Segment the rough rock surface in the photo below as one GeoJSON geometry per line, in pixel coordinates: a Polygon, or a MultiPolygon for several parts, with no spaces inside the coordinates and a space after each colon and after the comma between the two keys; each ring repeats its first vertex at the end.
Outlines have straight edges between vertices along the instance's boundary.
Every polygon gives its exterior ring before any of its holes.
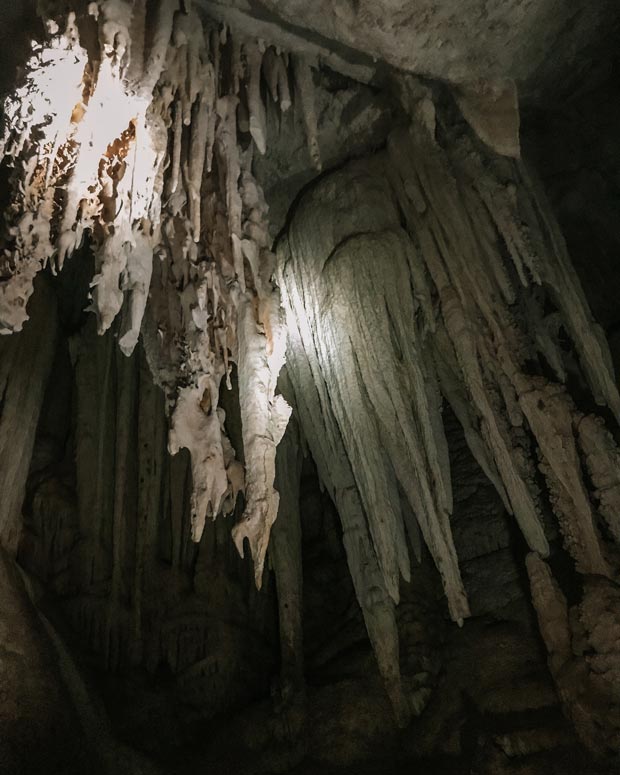
{"type": "Polygon", "coordinates": [[[586,0],[544,0],[534,3],[525,3],[520,0],[384,0],[324,0],[310,4],[300,0],[235,0],[231,3],[216,2],[214,6],[233,6],[246,15],[250,26],[258,19],[280,22],[286,31],[307,39],[327,50],[334,48],[344,59],[361,59],[366,65],[381,60],[399,69],[438,79],[461,83],[483,79],[509,78],[532,84],[549,76],[557,76],[599,32],[609,32],[620,20],[620,11],[613,0],[591,3],[586,0]]]}

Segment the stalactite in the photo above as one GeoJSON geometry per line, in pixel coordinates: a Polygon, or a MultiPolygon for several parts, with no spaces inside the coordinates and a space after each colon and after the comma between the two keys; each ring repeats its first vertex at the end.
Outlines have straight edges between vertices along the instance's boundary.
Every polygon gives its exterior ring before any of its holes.
{"type": "Polygon", "coordinates": [[[250,41],[243,46],[247,62],[248,72],[248,103],[250,115],[249,130],[258,150],[262,154],[266,152],[267,134],[265,110],[261,95],[261,73],[263,58],[263,52],[258,42],[250,41]]]}
{"type": "Polygon", "coordinates": [[[25,83],[5,103],[5,123],[0,149],[0,156],[12,158],[21,186],[15,186],[16,196],[12,204],[11,223],[8,231],[9,255],[5,250],[0,267],[0,333],[20,331],[27,317],[27,303],[32,293],[35,276],[52,256],[51,225],[54,212],[54,187],[62,179],[65,160],[71,160],[74,152],[66,138],[72,138],[82,102],[83,76],[87,61],[86,51],[78,44],[74,13],[70,14],[63,32],[52,22],[48,27],[52,33],[49,46],[36,46],[25,83]],[[31,140],[34,129],[43,133],[40,147],[31,140]]]}
{"type": "MultiPolygon", "coordinates": [[[[81,18],[70,12],[61,26],[47,18],[47,43],[36,47],[22,88],[8,98],[1,155],[12,170],[12,200],[0,264],[0,333],[21,330],[36,274],[47,265],[58,272],[86,238],[96,258],[91,297],[99,334],[114,329],[123,355],[133,354],[141,333],[152,377],[165,393],[171,454],[187,448],[191,459],[191,537],[199,542],[210,518],[234,512],[238,493],[245,493],[245,509],[232,534],[241,555],[247,538],[259,588],[271,529],[279,511],[275,450],[285,431],[291,410],[276,388],[288,338],[290,371],[301,427],[325,484],[339,512],[351,575],[381,674],[400,723],[419,707],[401,682],[396,615],[402,579],[411,580],[408,540],[420,556],[419,530],[440,574],[452,619],[461,624],[470,612],[451,529],[452,488],[442,410],[447,401],[463,427],[466,440],[535,554],[528,562],[537,610],[548,604],[564,627],[568,606],[544,569],[550,543],[543,516],[552,511],[579,573],[609,579],[614,573],[618,535],[618,449],[601,416],[583,413],[574,383],[588,386],[596,402],[620,419],[620,400],[603,332],[595,325],[540,187],[518,156],[518,114],[513,83],[462,88],[455,100],[487,149],[452,116],[437,116],[432,90],[402,78],[411,125],[394,129],[384,151],[335,171],[301,196],[279,245],[277,272],[288,322],[281,315],[265,198],[252,172],[255,153],[266,154],[269,141],[263,96],[266,89],[283,112],[291,106],[290,75],[312,165],[321,170],[313,69],[304,54],[291,55],[201,17],[188,3],[107,1],[89,5],[101,49],[94,53],[80,45],[81,18]],[[244,470],[229,439],[219,393],[231,387],[233,367],[237,366],[244,470]],[[496,126],[488,95],[505,110],[506,125],[496,126]],[[599,536],[599,514],[612,537],[607,543],[599,536]],[[570,353],[560,344],[561,330],[568,333],[570,353]]],[[[150,557],[156,496],[138,498],[141,538],[130,548],[124,518],[133,403],[128,366],[111,365],[109,336],[90,367],[79,340],[72,344],[78,384],[78,468],[82,557],[93,593],[110,584],[110,600],[76,601],[74,613],[90,636],[106,644],[110,664],[119,665],[125,642],[140,642],[144,574],[150,557]],[[122,388],[114,430],[104,422],[116,400],[115,378],[122,388]],[[129,553],[139,569],[131,586],[122,573],[129,553]],[[133,594],[136,611],[130,613],[123,601],[133,594]]],[[[182,613],[148,658],[184,672],[204,647],[207,630],[182,613]]],[[[186,463],[176,461],[182,480],[169,485],[170,566],[179,575],[192,554],[185,536],[186,463]]],[[[275,570],[291,599],[299,599],[299,558],[284,561],[276,540],[275,570]]],[[[11,383],[0,367],[0,445],[14,426],[11,383]]],[[[287,649],[300,649],[300,621],[281,615],[287,649]]],[[[557,635],[538,610],[550,652],[566,655],[565,634],[557,635]]],[[[14,502],[6,498],[0,531],[4,543],[12,541],[14,502]]],[[[42,387],[37,378],[27,422],[34,424],[42,387]]],[[[284,544],[300,548],[296,522],[284,544]]],[[[144,471],[153,463],[147,451],[136,463],[144,471]]],[[[592,594],[581,614],[591,624],[592,594]]],[[[140,417],[138,434],[149,436],[140,417]]]]}
{"type": "Polygon", "coordinates": [[[581,464],[573,434],[573,419],[577,414],[576,409],[562,388],[548,383],[544,380],[530,379],[520,394],[520,404],[531,428],[539,440],[541,463],[539,467],[546,477],[551,494],[552,504],[571,555],[575,558],[579,572],[608,574],[609,570],[602,557],[588,494],[581,476],[581,464]]]}
{"type": "Polygon", "coordinates": [[[279,298],[273,295],[269,298],[274,307],[266,309],[264,317],[258,321],[254,304],[247,297],[239,301],[239,389],[246,467],[246,480],[245,484],[246,506],[243,519],[233,530],[233,537],[239,551],[243,555],[243,542],[247,538],[254,562],[257,587],[261,585],[264,562],[271,528],[277,516],[279,497],[274,489],[276,448],[284,433],[291,410],[283,398],[275,395],[276,379],[284,360],[285,336],[279,312],[279,298]],[[257,330],[260,321],[265,333],[257,330]]]}
{"type": "MultiPolygon", "coordinates": [[[[119,346],[124,355],[128,356],[132,354],[139,338],[140,330],[146,307],[151,280],[153,255],[152,235],[134,228],[133,237],[133,243],[128,253],[125,277],[122,283],[122,291],[128,294],[128,301],[122,335],[119,339],[119,346]]],[[[148,231],[149,227],[148,222],[143,225],[148,231]]]]}
{"type": "MultiPolygon", "coordinates": [[[[492,452],[502,483],[500,495],[505,493],[530,545],[544,556],[548,545],[540,524],[540,496],[534,485],[534,472],[526,465],[523,430],[529,429],[540,449],[542,470],[546,475],[567,546],[585,572],[609,573],[601,552],[588,496],[581,475],[581,462],[573,438],[573,426],[580,417],[563,383],[528,375],[523,362],[553,352],[559,381],[568,371],[550,340],[522,326],[515,311],[517,284],[509,279],[512,270],[527,289],[538,286],[556,302],[581,359],[582,373],[600,400],[616,412],[617,400],[607,347],[591,317],[576,279],[569,272],[565,247],[538,191],[522,165],[507,161],[500,173],[498,160],[484,168],[480,153],[468,139],[453,139],[444,151],[431,133],[422,127],[389,142],[396,191],[439,294],[442,315],[457,358],[450,371],[460,374],[482,421],[483,439],[492,452]],[[420,185],[431,212],[412,207],[407,193],[412,181],[420,185]],[[501,256],[501,239],[508,247],[514,268],[506,267],[501,256]],[[453,226],[435,216],[441,212],[452,212],[453,226]],[[498,180],[509,171],[515,182],[502,185],[498,180]],[[462,209],[476,214],[476,220],[455,215],[462,209]],[[493,243],[497,244],[487,260],[477,264],[493,243]],[[567,296],[575,301],[570,308],[564,303],[567,296]],[[506,306],[489,301],[506,298],[506,306]]],[[[528,296],[529,312],[540,324],[545,315],[531,310],[543,302],[533,294],[528,296]]],[[[444,337],[441,345],[445,364],[447,350],[444,337]]]]}
{"type": "MultiPolygon", "coordinates": [[[[133,352],[143,327],[146,331],[148,357],[157,383],[165,389],[171,418],[170,451],[186,446],[192,451],[195,488],[192,535],[198,541],[207,516],[215,517],[223,507],[230,511],[243,484],[233,450],[225,436],[224,417],[218,406],[221,379],[229,385],[232,362],[248,364],[244,405],[257,385],[265,399],[244,414],[251,427],[244,434],[248,509],[237,533],[250,530],[260,579],[269,531],[278,509],[273,487],[275,448],[289,416],[282,399],[275,397],[277,373],[283,361],[277,296],[270,281],[274,262],[269,250],[268,209],[251,171],[252,153],[240,151],[237,107],[243,94],[248,96],[250,134],[259,153],[265,153],[268,138],[261,90],[267,73],[283,110],[289,106],[287,57],[271,52],[269,65],[263,61],[264,44],[201,19],[196,10],[176,2],[134,3],[110,0],[88,6],[99,35],[99,63],[91,62],[79,39],[83,17],[69,13],[64,31],[50,21],[48,42],[36,49],[24,88],[8,99],[2,155],[13,163],[15,195],[0,283],[0,323],[4,333],[21,328],[34,275],[49,261],[58,271],[86,237],[94,249],[96,273],[92,280],[92,307],[102,334],[121,316],[119,345],[125,356],[133,352]],[[60,100],[50,100],[47,92],[61,78],[69,84],[60,100]],[[274,440],[266,457],[254,428],[260,427],[274,440]],[[246,338],[237,342],[238,327],[246,338]]],[[[304,112],[310,116],[311,76],[306,64],[301,76],[304,112]]]]}
{"type": "MultiPolygon", "coordinates": [[[[462,423],[470,449],[517,521],[530,547],[544,557],[550,550],[541,515],[550,508],[555,512],[566,546],[582,573],[612,574],[591,502],[592,494],[604,508],[605,482],[612,481],[617,452],[612,441],[603,442],[603,425],[586,424],[580,441],[578,429],[583,417],[573,400],[568,373],[590,387],[598,402],[617,412],[618,396],[607,346],[587,307],[548,205],[523,163],[493,155],[460,127],[451,131],[442,116],[440,133],[431,93],[420,86],[409,104],[412,126],[391,132],[386,153],[349,165],[323,179],[302,196],[278,245],[279,278],[284,296],[291,352],[287,361],[305,431],[309,423],[326,423],[333,450],[310,434],[308,438],[315,459],[337,460],[339,444],[351,469],[383,587],[397,602],[399,574],[408,579],[400,487],[441,573],[452,617],[461,621],[469,612],[450,531],[451,502],[449,468],[441,419],[442,395],[462,423]],[[559,326],[571,334],[573,353],[559,346],[559,326]],[[581,473],[586,460],[595,492],[581,473]],[[588,434],[599,439],[596,456],[588,434]],[[541,491],[536,457],[545,483],[541,491]]],[[[371,618],[361,597],[364,583],[355,583],[368,625],[371,618]]],[[[346,532],[347,515],[335,496],[346,532]]],[[[356,562],[348,555],[354,579],[356,562]]],[[[612,525],[609,507],[604,518],[612,525]]]]}
{"type": "Polygon", "coordinates": [[[287,65],[282,54],[275,51],[273,47],[269,47],[265,52],[263,59],[263,71],[265,78],[272,100],[279,105],[282,112],[284,113],[291,107],[292,103],[289,89],[287,65]]]}
{"type": "Polygon", "coordinates": [[[333,182],[304,202],[291,226],[287,242],[281,245],[282,283],[288,297],[287,305],[296,321],[311,319],[300,328],[304,350],[314,352],[322,378],[328,380],[330,400],[359,490],[385,586],[396,603],[399,596],[399,574],[409,579],[409,566],[398,485],[405,491],[442,575],[454,619],[469,615],[447,519],[452,506],[445,437],[438,417],[438,388],[432,364],[421,365],[421,346],[432,320],[427,321],[415,295],[408,294],[411,253],[406,236],[398,231],[398,217],[387,183],[381,183],[379,167],[360,165],[341,175],[336,188],[333,182]],[[322,224],[320,233],[309,226],[315,219],[322,224]],[[355,310],[367,307],[366,317],[360,320],[355,310]]]}
{"type": "MultiPolygon", "coordinates": [[[[475,255],[475,237],[469,231],[469,220],[462,220],[448,236],[437,219],[437,212],[458,212],[462,210],[454,182],[441,160],[440,152],[426,129],[419,129],[416,135],[420,144],[416,149],[405,136],[401,136],[401,146],[393,136],[389,146],[397,176],[395,182],[396,190],[409,222],[411,231],[419,242],[421,255],[436,286],[442,303],[443,322],[454,350],[444,350],[441,356],[444,360],[454,354],[457,360],[451,368],[464,383],[482,420],[481,428],[484,440],[489,447],[503,481],[513,511],[531,545],[545,555],[548,550],[533,494],[529,491],[526,471],[521,471],[520,457],[514,454],[510,431],[492,393],[488,391],[485,383],[488,379],[478,352],[478,336],[461,299],[477,298],[452,285],[461,282],[461,273],[471,276],[473,269],[459,257],[464,245],[468,247],[468,255],[475,255]],[[432,211],[422,216],[409,203],[405,181],[420,179],[421,187],[432,211]],[[433,163],[433,173],[428,167],[433,163]]],[[[467,290],[476,294],[475,280],[470,280],[467,290]]],[[[483,282],[485,276],[477,275],[483,282]]]]}
{"type": "Polygon", "coordinates": [[[320,363],[315,349],[308,341],[309,332],[306,327],[303,337],[298,325],[305,319],[298,319],[294,310],[299,301],[297,284],[292,285],[289,294],[282,275],[283,262],[279,262],[278,276],[284,293],[283,300],[287,315],[288,335],[287,366],[295,397],[294,404],[321,479],[334,501],[343,527],[343,541],[355,590],[381,675],[399,721],[404,724],[409,716],[408,702],[403,692],[399,663],[399,642],[394,603],[386,587],[369,531],[368,521],[362,505],[344,443],[331,407],[326,385],[320,374],[320,363]]]}
{"type": "Polygon", "coordinates": [[[175,455],[182,447],[189,449],[192,460],[193,488],[192,503],[192,535],[196,541],[201,537],[206,517],[213,518],[218,514],[228,486],[222,446],[222,435],[219,417],[216,408],[219,383],[205,375],[201,379],[196,388],[188,387],[181,390],[171,421],[169,444],[170,452],[175,455]]]}

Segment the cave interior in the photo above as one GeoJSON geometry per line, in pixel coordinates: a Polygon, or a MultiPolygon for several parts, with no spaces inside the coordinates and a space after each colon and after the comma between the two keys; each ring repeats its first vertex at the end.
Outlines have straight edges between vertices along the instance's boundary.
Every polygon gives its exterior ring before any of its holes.
{"type": "Polygon", "coordinates": [[[0,7],[0,710],[0,774],[13,775],[354,775],[609,775],[620,771],[620,391],[620,3],[616,0],[70,0],[23,0],[0,7]]]}

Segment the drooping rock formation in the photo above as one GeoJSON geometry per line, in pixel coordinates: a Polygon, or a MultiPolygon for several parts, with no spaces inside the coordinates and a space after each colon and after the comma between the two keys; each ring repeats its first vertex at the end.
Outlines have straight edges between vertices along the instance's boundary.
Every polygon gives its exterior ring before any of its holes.
{"type": "MultiPolygon", "coordinates": [[[[233,450],[222,431],[222,412],[218,410],[220,382],[228,381],[232,362],[239,363],[247,477],[245,518],[236,539],[241,552],[244,536],[249,539],[259,585],[270,528],[277,516],[277,495],[273,489],[276,449],[290,411],[274,391],[284,352],[278,297],[272,287],[266,205],[250,171],[251,153],[239,149],[237,109],[242,86],[249,117],[249,131],[259,152],[265,152],[266,132],[260,87],[263,52],[255,41],[238,41],[174,2],[159,2],[147,19],[147,6],[121,2],[90,3],[87,12],[45,19],[49,39],[36,47],[23,86],[7,100],[2,155],[13,160],[13,197],[7,232],[7,248],[2,266],[0,318],[3,334],[22,329],[35,275],[48,265],[59,270],[87,235],[95,254],[95,275],[92,279],[92,307],[102,334],[122,312],[121,351],[130,356],[137,342],[150,288],[153,298],[149,357],[155,380],[166,390],[172,410],[170,449],[189,448],[193,461],[193,536],[199,540],[206,518],[231,509],[242,484],[233,450]],[[162,262],[151,287],[154,258],[162,262]]],[[[312,98],[305,74],[299,86],[312,133],[312,98]]],[[[271,53],[271,69],[285,67],[279,54],[271,53]]],[[[284,90],[279,106],[285,111],[290,101],[284,90]]]]}
{"type": "MultiPolygon", "coordinates": [[[[407,769],[447,757],[458,772],[566,772],[566,762],[599,775],[618,754],[618,510],[620,401],[608,341],[589,308],[598,301],[586,276],[584,294],[564,239],[535,167],[555,178],[520,136],[524,109],[543,81],[551,91],[572,53],[583,53],[583,72],[593,72],[592,51],[615,28],[616,8],[544,3],[534,35],[532,10],[513,3],[468,3],[467,22],[447,4],[336,2],[319,14],[306,3],[76,1],[40,3],[39,41],[5,104],[2,149],[7,204],[0,260],[0,545],[23,565],[40,621],[32,630],[59,663],[62,703],[77,710],[82,733],[101,771],[158,771],[155,760],[184,771],[286,772],[305,761],[309,768],[385,761],[407,769]],[[516,56],[526,28],[531,57],[516,56]],[[486,33],[468,41],[474,20],[486,33]]],[[[0,589],[20,590],[8,558],[0,589]]],[[[21,745],[11,726],[11,757],[21,745]]]]}
{"type": "MultiPolygon", "coordinates": [[[[584,416],[576,409],[565,384],[570,373],[590,388],[595,400],[619,417],[620,403],[605,337],[593,321],[549,210],[523,164],[490,156],[468,134],[440,133],[432,100],[423,91],[418,93],[411,128],[392,133],[386,152],[332,174],[303,196],[279,249],[280,275],[289,320],[289,370],[308,424],[320,429],[308,439],[315,459],[323,461],[327,486],[338,504],[346,535],[347,527],[333,469],[339,446],[344,470],[350,465],[364,515],[360,525],[376,559],[383,598],[398,603],[399,575],[410,580],[405,531],[416,521],[443,579],[452,617],[462,621],[469,613],[449,523],[452,501],[446,440],[441,422],[442,396],[460,420],[472,452],[517,521],[530,548],[547,557],[549,550],[542,515],[547,506],[532,457],[537,457],[565,543],[580,572],[612,575],[601,544],[581,467],[593,457],[576,445],[573,434],[584,416]],[[561,325],[572,337],[570,349],[560,346],[558,334],[561,325]]],[[[597,445],[599,475],[613,467],[618,449],[609,434],[606,446],[597,445]]],[[[353,574],[367,563],[356,551],[348,556],[353,574]]],[[[390,666],[381,665],[386,676],[395,671],[396,644],[392,645],[390,666]]],[[[373,640],[386,640],[384,624],[379,624],[373,640]]],[[[600,421],[589,420],[603,434],[600,421]]]]}

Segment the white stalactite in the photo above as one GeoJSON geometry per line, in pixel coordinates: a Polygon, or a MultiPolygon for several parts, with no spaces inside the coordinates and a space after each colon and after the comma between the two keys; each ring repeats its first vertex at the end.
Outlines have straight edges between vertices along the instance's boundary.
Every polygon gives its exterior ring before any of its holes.
{"type": "MultiPolygon", "coordinates": [[[[250,169],[251,157],[239,151],[237,110],[242,81],[250,102],[250,128],[259,151],[265,152],[268,138],[261,94],[265,45],[203,20],[186,4],[158,0],[146,15],[147,3],[107,0],[88,6],[98,30],[101,49],[97,62],[89,62],[87,51],[80,46],[76,14],[69,14],[62,32],[50,21],[48,42],[35,49],[24,87],[9,98],[5,109],[9,117],[0,148],[18,172],[6,258],[0,263],[0,330],[5,334],[19,329],[27,318],[26,307],[35,274],[55,256],[58,271],[87,237],[94,251],[96,272],[92,280],[92,307],[102,334],[121,316],[119,347],[126,356],[134,351],[149,307],[145,345],[156,382],[165,389],[171,416],[169,447],[172,453],[185,446],[191,452],[194,489],[192,500],[192,537],[199,541],[206,518],[234,508],[237,493],[246,486],[247,511],[236,535],[248,530],[260,580],[270,528],[277,512],[277,495],[273,489],[276,444],[283,434],[290,411],[274,390],[284,351],[279,299],[271,283],[273,257],[269,251],[268,208],[250,169]],[[244,411],[245,475],[225,434],[223,411],[217,409],[222,378],[229,387],[233,361],[238,364],[244,411]],[[222,49],[230,43],[233,61],[230,75],[221,69],[222,49]],[[58,210],[55,197],[58,188],[64,188],[63,206],[58,210]]],[[[274,80],[284,110],[289,101],[283,56],[277,56],[274,80]]]]}
{"type": "Polygon", "coordinates": [[[192,537],[197,541],[202,536],[206,517],[215,518],[220,511],[220,507],[228,489],[228,482],[224,459],[220,421],[216,409],[218,398],[219,382],[207,375],[200,378],[196,387],[181,388],[171,421],[169,447],[171,454],[176,454],[182,446],[190,451],[192,466],[193,488],[191,503],[192,517],[192,537]]]}
{"type": "Polygon", "coordinates": [[[398,719],[404,723],[409,716],[408,703],[403,691],[399,661],[399,641],[394,602],[388,592],[377,558],[370,534],[368,524],[342,437],[332,410],[326,383],[321,377],[317,351],[309,344],[307,327],[302,333],[299,327],[305,320],[295,315],[297,285],[291,285],[290,296],[282,274],[283,262],[279,262],[279,277],[288,326],[287,372],[295,392],[295,408],[322,481],[336,505],[343,529],[343,541],[356,595],[363,613],[364,619],[380,672],[398,719]]]}
{"type": "Polygon", "coordinates": [[[449,133],[444,122],[441,145],[435,136],[435,107],[428,92],[419,87],[410,104],[412,127],[391,132],[386,151],[335,171],[307,190],[298,202],[278,247],[278,278],[283,291],[289,331],[288,369],[305,430],[314,423],[327,441],[308,433],[308,443],[340,512],[352,576],[358,576],[360,560],[354,542],[367,546],[365,578],[354,584],[383,675],[397,675],[394,658],[382,653],[377,631],[382,629],[394,655],[388,607],[381,607],[381,625],[375,623],[365,593],[368,576],[378,574],[377,590],[398,601],[399,576],[409,577],[403,523],[415,519],[440,572],[452,617],[460,622],[469,612],[450,529],[451,500],[449,466],[441,416],[443,396],[459,419],[472,453],[517,521],[529,546],[543,557],[550,553],[542,512],[553,509],[566,547],[581,572],[611,578],[613,571],[597,529],[592,496],[614,536],[618,531],[615,517],[617,450],[601,419],[586,418],[577,410],[566,381],[579,359],[580,377],[599,401],[617,413],[618,396],[607,346],[589,311],[548,206],[523,164],[486,151],[460,128],[449,133]],[[349,487],[363,519],[347,510],[329,467],[344,457],[351,472],[349,487]],[[574,353],[567,354],[558,341],[560,325],[571,334],[574,353]],[[348,525],[356,525],[353,546],[347,536],[348,525]],[[582,475],[585,462],[591,483],[582,475]],[[547,488],[541,492],[539,471],[547,488]],[[401,493],[408,501],[403,514],[401,493]]]}
{"type": "Polygon", "coordinates": [[[239,390],[246,468],[245,488],[246,506],[242,521],[233,529],[233,537],[240,553],[244,555],[243,542],[247,537],[254,562],[256,583],[260,587],[270,531],[278,512],[279,497],[274,488],[276,448],[286,429],[291,409],[282,396],[275,396],[277,377],[283,364],[286,342],[280,313],[279,296],[273,292],[259,322],[256,304],[246,295],[238,301],[239,326],[238,330],[239,350],[238,358],[239,372],[239,390]],[[261,323],[264,333],[258,330],[261,323]]]}

